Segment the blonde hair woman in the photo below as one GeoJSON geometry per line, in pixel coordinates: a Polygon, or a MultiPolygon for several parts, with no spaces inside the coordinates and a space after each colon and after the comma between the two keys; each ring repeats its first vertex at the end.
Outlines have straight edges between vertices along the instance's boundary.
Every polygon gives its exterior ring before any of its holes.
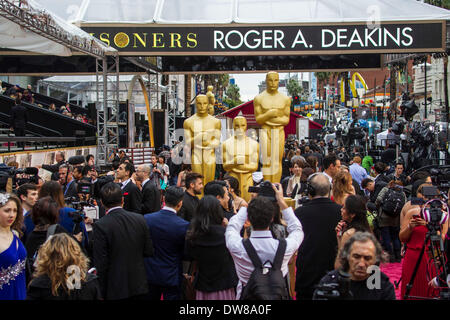
{"type": "Polygon", "coordinates": [[[350,195],[355,195],[355,190],[352,184],[352,178],[351,174],[346,171],[341,170],[337,173],[333,179],[332,194],[332,200],[336,203],[342,206],[344,205],[346,197],[350,195]]]}
{"type": "Polygon", "coordinates": [[[79,244],[71,237],[63,232],[49,237],[39,250],[36,262],[36,269],[28,288],[27,300],[101,300],[100,287],[98,281],[97,276],[87,272],[88,268],[89,260],[82,251],[79,244]]]}

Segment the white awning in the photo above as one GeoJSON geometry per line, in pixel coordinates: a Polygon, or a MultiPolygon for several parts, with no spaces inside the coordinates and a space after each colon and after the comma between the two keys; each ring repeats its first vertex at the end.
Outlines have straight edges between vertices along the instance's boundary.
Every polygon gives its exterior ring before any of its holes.
{"type": "Polygon", "coordinates": [[[63,34],[68,36],[65,40],[76,42],[75,47],[89,50],[94,47],[99,53],[116,52],[117,50],[111,47],[106,46],[105,44],[74,25],[69,23],[50,12],[48,10],[32,0],[23,1],[15,0],[2,0],[0,11],[0,47],[5,48],[59,56],[68,56],[72,55],[72,50],[69,45],[50,32],[63,34]],[[48,32],[42,31],[34,26],[40,26],[44,25],[48,32]],[[20,20],[13,17],[20,17],[24,20],[20,20]],[[26,28],[34,29],[32,31],[26,28]]]}
{"type": "Polygon", "coordinates": [[[101,23],[128,23],[139,24],[146,23],[169,24],[222,24],[237,23],[248,24],[263,23],[267,24],[276,23],[337,23],[375,21],[407,21],[446,20],[450,19],[450,11],[415,0],[299,0],[197,0],[193,1],[183,0],[135,0],[131,1],[123,0],[38,0],[42,5],[68,21],[82,24],[101,23]]]}

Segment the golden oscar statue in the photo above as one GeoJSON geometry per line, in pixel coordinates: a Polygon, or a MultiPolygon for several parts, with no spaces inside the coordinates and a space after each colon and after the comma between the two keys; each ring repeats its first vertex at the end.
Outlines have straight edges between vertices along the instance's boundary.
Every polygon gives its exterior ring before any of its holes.
{"type": "Polygon", "coordinates": [[[221,121],[208,114],[208,97],[205,95],[198,95],[196,98],[196,114],[185,120],[183,125],[184,131],[184,137],[187,149],[185,154],[190,155],[192,171],[201,174],[204,178],[203,180],[204,184],[214,180],[215,174],[216,161],[215,150],[220,144],[221,126],[221,121]]]}
{"type": "Polygon", "coordinates": [[[282,159],[285,142],[284,126],[288,125],[290,118],[290,113],[291,99],[278,91],[279,79],[278,73],[274,72],[270,72],[266,74],[266,83],[267,89],[255,97],[254,102],[254,112],[257,123],[261,125],[260,138],[262,169],[264,180],[268,180],[274,183],[280,183],[282,172],[282,159]]]}
{"type": "Polygon", "coordinates": [[[247,120],[241,116],[236,116],[233,121],[234,136],[232,136],[223,142],[222,148],[223,166],[224,170],[237,179],[238,178],[241,197],[249,203],[251,196],[248,191],[248,187],[253,185],[252,173],[256,171],[258,167],[259,147],[258,142],[246,136],[247,126],[247,120]]]}
{"type": "Polygon", "coordinates": [[[214,116],[214,112],[215,98],[214,94],[212,93],[213,89],[213,86],[211,85],[207,87],[207,91],[206,95],[208,98],[208,114],[212,116],[214,116]]]}

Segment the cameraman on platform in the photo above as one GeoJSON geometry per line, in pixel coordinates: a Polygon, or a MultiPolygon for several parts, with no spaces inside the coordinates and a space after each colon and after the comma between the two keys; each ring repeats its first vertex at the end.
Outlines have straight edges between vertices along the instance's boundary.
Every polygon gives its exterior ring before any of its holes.
{"type": "Polygon", "coordinates": [[[337,270],[332,271],[322,278],[314,294],[314,300],[340,299],[347,300],[351,299],[358,300],[395,300],[395,292],[394,287],[387,276],[383,272],[379,271],[373,275],[374,279],[369,279],[371,272],[367,270],[371,265],[379,266],[381,259],[382,248],[374,236],[368,232],[356,232],[344,245],[339,257],[342,268],[337,270]],[[335,289],[340,294],[331,298],[328,291],[331,288],[335,289]],[[380,278],[376,279],[377,275],[380,278]]]}

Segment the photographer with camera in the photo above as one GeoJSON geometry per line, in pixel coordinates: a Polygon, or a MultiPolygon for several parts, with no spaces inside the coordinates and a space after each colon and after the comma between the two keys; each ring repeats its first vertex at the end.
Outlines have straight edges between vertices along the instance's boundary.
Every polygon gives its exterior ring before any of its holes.
{"type": "Polygon", "coordinates": [[[335,228],[341,219],[341,206],[330,200],[331,192],[331,185],[328,177],[322,173],[315,173],[308,178],[307,183],[307,193],[311,200],[296,209],[295,214],[303,227],[305,238],[298,252],[298,256],[296,262],[297,269],[295,289],[297,299],[302,300],[311,300],[314,291],[314,287],[326,273],[328,271],[333,270],[337,251],[337,242],[335,228]]]}
{"type": "Polygon", "coordinates": [[[425,199],[416,198],[411,201],[414,206],[406,213],[402,221],[399,237],[401,242],[406,243],[406,250],[402,266],[401,296],[404,298],[407,291],[407,287],[414,275],[414,281],[412,286],[408,291],[408,296],[427,298],[437,297],[440,292],[429,285],[429,280],[428,275],[432,278],[436,276],[436,271],[433,266],[429,261],[433,259],[434,252],[430,249],[431,242],[435,241],[439,242],[440,238],[444,241],[448,230],[448,212],[444,212],[442,208],[433,208],[432,204],[436,202],[440,202],[438,189],[433,186],[421,185],[418,189],[425,199]],[[443,221],[447,213],[447,220],[443,221]]]}
{"type": "Polygon", "coordinates": [[[295,217],[293,210],[284,201],[281,184],[272,184],[272,192],[267,194],[265,188],[260,188],[263,192],[250,201],[248,208],[242,207],[237,214],[230,219],[225,233],[226,245],[234,261],[239,281],[236,294],[236,299],[289,299],[289,295],[286,277],[288,273],[288,262],[295,253],[303,240],[303,232],[301,224],[295,217]],[[275,200],[282,211],[283,218],[286,222],[289,235],[286,239],[278,240],[274,239],[269,229],[271,221],[273,220],[276,209],[274,205],[275,200]],[[253,229],[250,238],[244,240],[241,236],[241,231],[248,217],[253,229]],[[269,274],[273,274],[272,280],[276,279],[276,286],[269,280],[266,284],[251,280],[264,278],[264,274],[260,274],[265,270],[269,274]],[[262,291],[255,291],[258,287],[262,291]]]}
{"type": "Polygon", "coordinates": [[[372,266],[380,266],[382,250],[381,246],[373,235],[368,232],[356,232],[344,245],[338,257],[341,268],[330,272],[322,278],[314,293],[314,300],[395,300],[395,292],[394,287],[387,276],[382,272],[373,276],[380,276],[379,282],[377,280],[370,282],[371,273],[368,269],[372,266]],[[369,287],[378,282],[379,286],[369,287]]]}

